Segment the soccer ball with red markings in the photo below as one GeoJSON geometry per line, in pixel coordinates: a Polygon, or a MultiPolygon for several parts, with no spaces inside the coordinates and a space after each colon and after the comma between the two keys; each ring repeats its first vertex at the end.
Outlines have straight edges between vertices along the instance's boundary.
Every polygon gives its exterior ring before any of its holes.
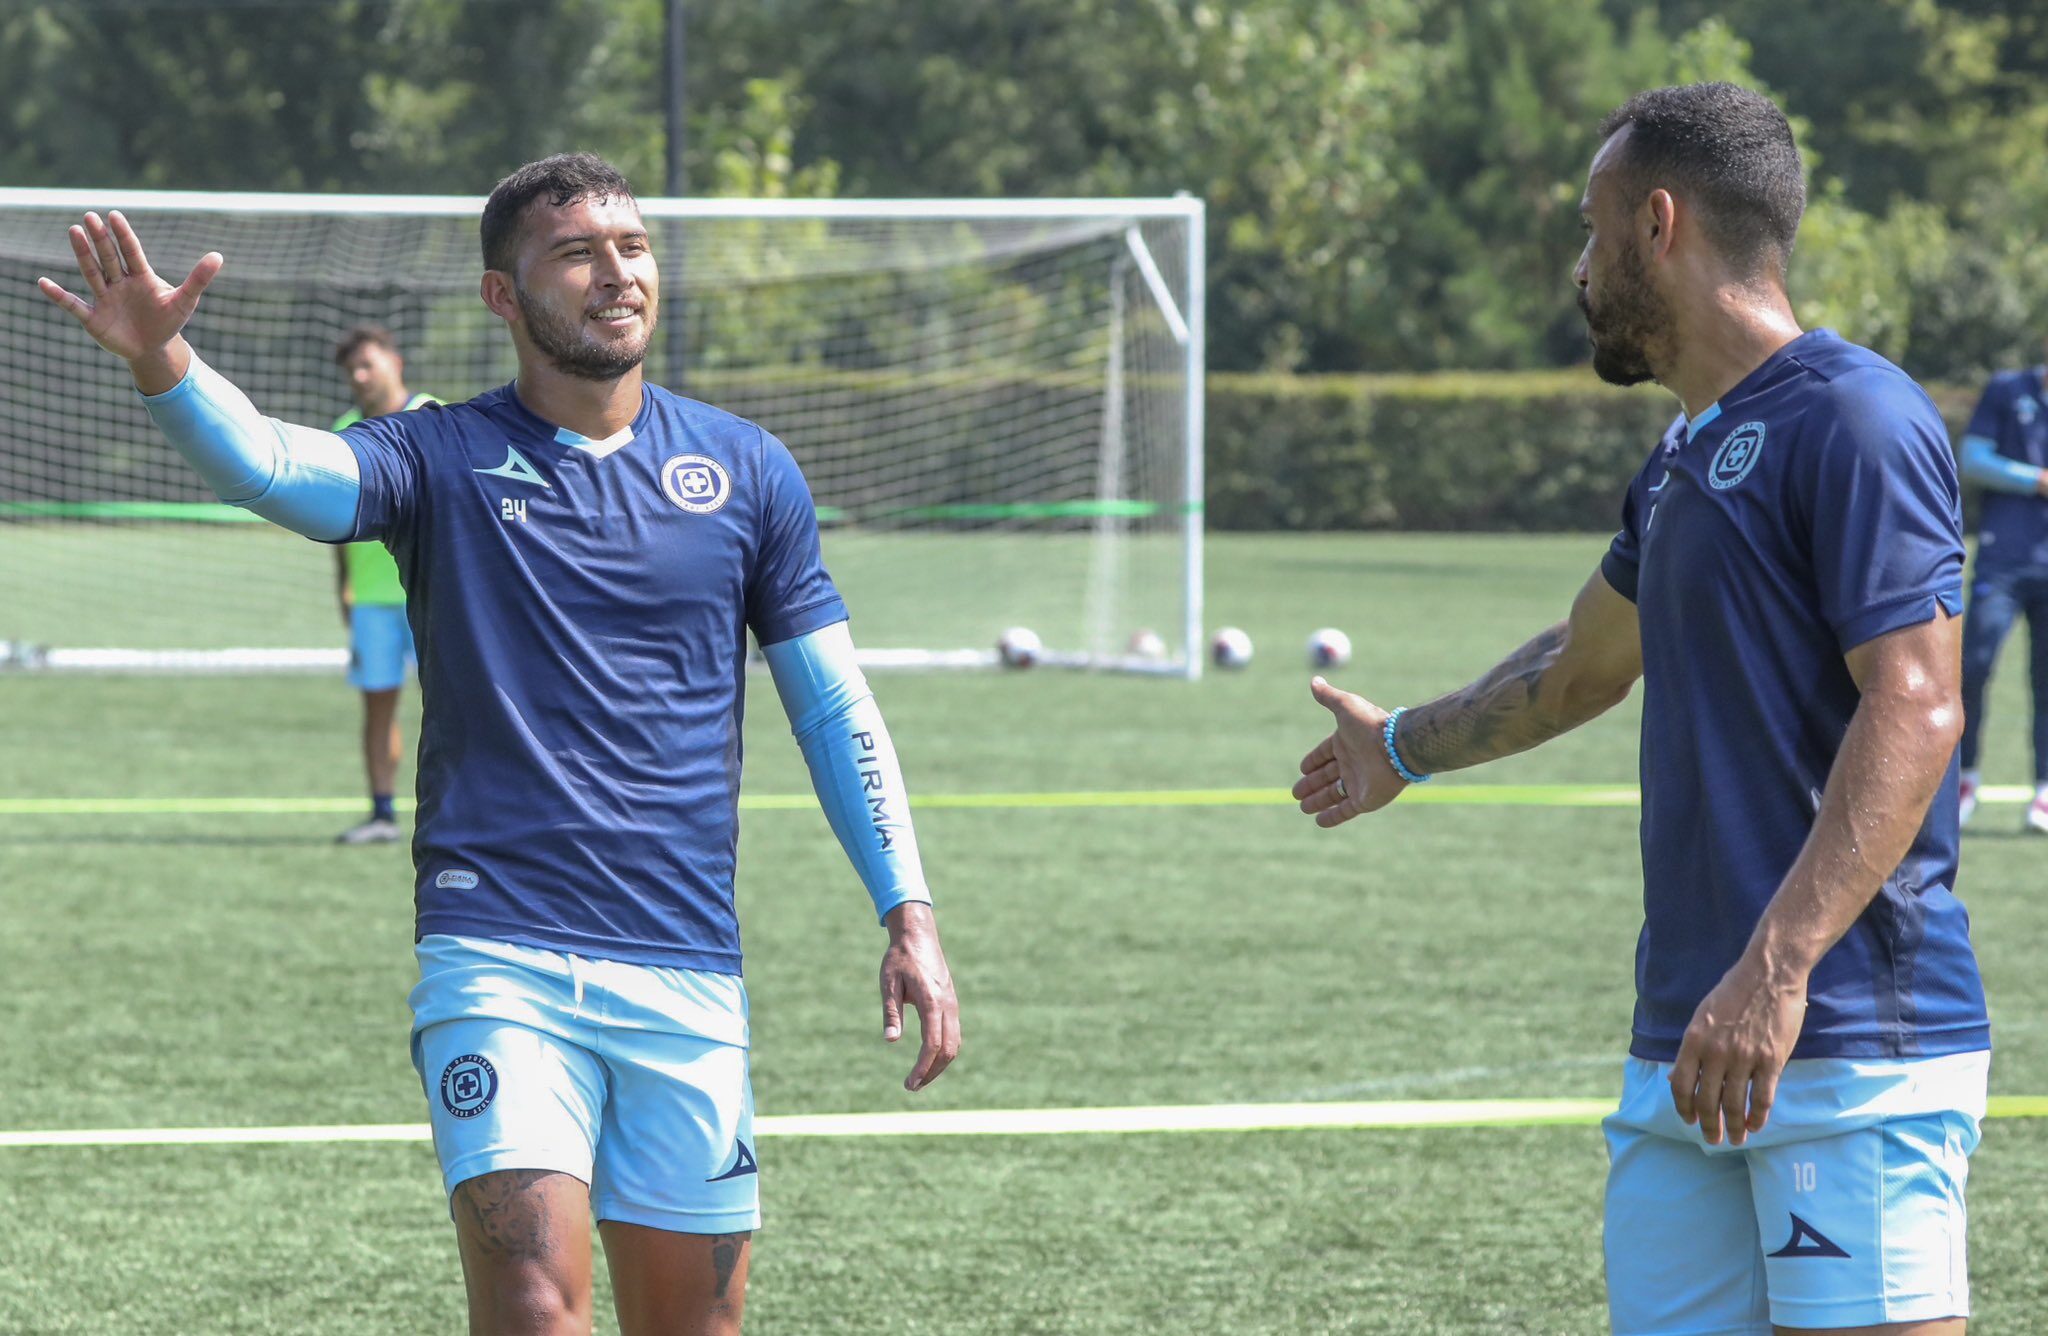
{"type": "Polygon", "coordinates": [[[1128,642],[1128,653],[1134,657],[1147,660],[1163,660],[1167,655],[1168,649],[1165,641],[1160,634],[1149,628],[1142,628],[1132,634],[1128,642]]]}
{"type": "Polygon", "coordinates": [[[1005,666],[1018,669],[1031,667],[1039,662],[1043,654],[1043,645],[1041,639],[1034,631],[1024,627],[1011,627],[1002,632],[997,645],[999,656],[1005,666]]]}
{"type": "Polygon", "coordinates": [[[1347,665],[1352,656],[1352,647],[1348,636],[1339,629],[1325,627],[1313,631],[1308,638],[1305,647],[1306,658],[1310,667],[1321,669],[1340,667],[1347,665]]]}
{"type": "Polygon", "coordinates": [[[1253,644],[1247,632],[1235,627],[1223,627],[1216,632],[1210,643],[1210,658],[1217,667],[1229,670],[1243,669],[1251,662],[1254,652],[1253,644]]]}

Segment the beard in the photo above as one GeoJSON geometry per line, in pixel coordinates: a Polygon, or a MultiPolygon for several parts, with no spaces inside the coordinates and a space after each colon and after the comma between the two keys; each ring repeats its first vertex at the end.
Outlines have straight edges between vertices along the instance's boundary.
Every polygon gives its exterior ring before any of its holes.
{"type": "Polygon", "coordinates": [[[1669,304],[1650,285],[1640,252],[1631,240],[1620,248],[1604,287],[1600,307],[1596,314],[1583,288],[1578,295],[1578,304],[1587,321],[1589,340],[1593,349],[1593,368],[1602,381],[1619,386],[1633,386],[1656,378],[1648,357],[1651,344],[1669,328],[1669,304]]]}
{"type": "Polygon", "coordinates": [[[649,347],[654,321],[654,307],[651,301],[643,308],[639,336],[600,341],[586,330],[580,318],[567,317],[531,295],[515,281],[515,297],[533,345],[564,373],[582,379],[602,382],[615,381],[642,363],[649,347]]]}

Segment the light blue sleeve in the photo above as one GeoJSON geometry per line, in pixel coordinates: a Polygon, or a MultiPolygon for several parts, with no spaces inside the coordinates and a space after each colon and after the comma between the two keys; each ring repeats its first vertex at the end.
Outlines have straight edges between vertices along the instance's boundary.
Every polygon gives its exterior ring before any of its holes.
{"type": "Polygon", "coordinates": [[[1965,479],[1989,490],[2017,494],[2036,494],[2041,471],[2020,461],[2011,459],[1999,453],[1995,443],[1984,435],[1965,435],[1960,460],[1960,472],[1965,479]]]}
{"type": "Polygon", "coordinates": [[[241,391],[194,355],[186,377],[167,393],[141,397],[157,426],[222,500],[313,539],[335,542],[352,534],[360,487],[357,457],[340,435],[264,417],[241,391]]]}
{"type": "Polygon", "coordinates": [[[864,884],[880,919],[907,902],[931,903],[911,823],[908,800],[894,748],[881,715],[857,662],[847,624],[842,621],[763,647],[775,684],[810,771],[812,782],[833,831],[864,884]]]}

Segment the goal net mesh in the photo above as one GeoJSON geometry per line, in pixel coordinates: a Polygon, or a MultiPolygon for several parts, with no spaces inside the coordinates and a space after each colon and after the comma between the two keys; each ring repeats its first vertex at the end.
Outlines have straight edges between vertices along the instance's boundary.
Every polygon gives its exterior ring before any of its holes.
{"type": "MultiPolygon", "coordinates": [[[[994,215],[985,206],[905,205],[903,214],[792,210],[787,200],[754,215],[735,202],[644,202],[662,268],[663,318],[646,366],[653,381],[755,420],[788,443],[815,492],[826,558],[853,611],[856,638],[873,663],[985,665],[1005,627],[1032,629],[1052,662],[1188,674],[1198,670],[1200,314],[1200,207],[1187,201],[1116,201],[994,215]]],[[[79,217],[79,200],[0,193],[0,495],[0,666],[141,671],[332,669],[342,658],[331,551],[220,504],[151,426],[122,367],[36,291],[36,276],[77,277],[64,230],[79,217]]],[[[458,401],[513,378],[511,339],[480,302],[475,207],[460,201],[228,201],[110,196],[92,207],[124,207],[159,270],[176,280],[208,249],[228,258],[186,333],[198,351],[273,417],[324,427],[351,405],[331,351],[345,330],[366,321],[390,328],[404,352],[409,388],[458,401]]]]}

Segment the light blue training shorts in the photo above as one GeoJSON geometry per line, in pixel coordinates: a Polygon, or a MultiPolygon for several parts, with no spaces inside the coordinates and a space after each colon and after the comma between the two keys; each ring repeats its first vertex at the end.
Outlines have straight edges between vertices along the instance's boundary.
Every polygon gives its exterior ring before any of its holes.
{"type": "Polygon", "coordinates": [[[347,680],[352,687],[366,691],[383,691],[401,687],[416,662],[415,648],[404,605],[358,604],[350,609],[350,660],[347,680]]]}
{"type": "Polygon", "coordinates": [[[1788,1063],[1766,1126],[1740,1147],[1706,1146],[1698,1129],[1679,1121],[1668,1084],[1671,1065],[1629,1058],[1621,1106],[1604,1123],[1610,1158],[1605,1217],[1605,1258],[1614,1336],[1770,1336],[1772,1322],[1794,1328],[1854,1327],[1968,1315],[1965,1184],[1985,1108],[1989,1053],[1979,1052],[1910,1060],[1812,1059],[1788,1063]]]}
{"type": "Polygon", "coordinates": [[[758,1177],[749,1071],[747,998],[739,977],[703,971],[628,964],[467,937],[428,935],[415,948],[422,978],[409,998],[413,1012],[412,1055],[429,1103],[434,1143],[448,1194],[469,1178],[502,1170],[535,1169],[565,1172],[589,1185],[595,1217],[689,1234],[734,1234],[759,1227],[758,1177]]]}

